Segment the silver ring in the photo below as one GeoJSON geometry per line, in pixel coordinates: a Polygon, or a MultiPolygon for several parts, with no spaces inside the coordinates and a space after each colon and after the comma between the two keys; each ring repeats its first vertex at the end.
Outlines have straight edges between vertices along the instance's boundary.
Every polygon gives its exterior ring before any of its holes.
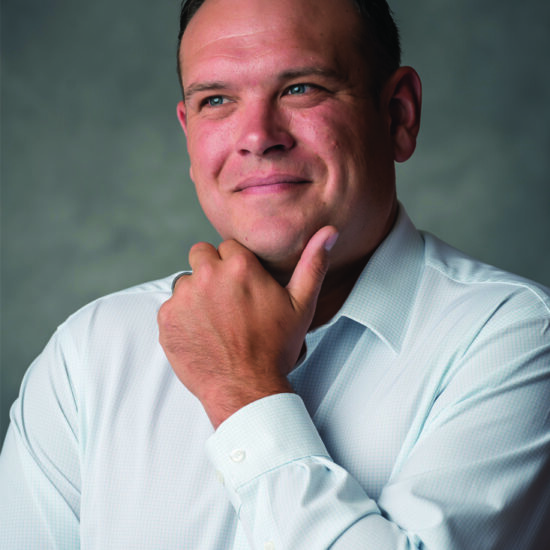
{"type": "Polygon", "coordinates": [[[189,271],[184,271],[186,272],[182,272],[175,276],[171,284],[171,289],[172,295],[174,292],[176,283],[181,277],[190,275],[193,274],[189,271]]]}

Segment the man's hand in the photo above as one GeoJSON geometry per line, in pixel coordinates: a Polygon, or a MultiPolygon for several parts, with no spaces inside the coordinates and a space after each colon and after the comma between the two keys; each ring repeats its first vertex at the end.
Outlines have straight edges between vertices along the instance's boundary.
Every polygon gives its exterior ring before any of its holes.
{"type": "Polygon", "coordinates": [[[206,243],[198,243],[191,248],[189,259],[193,273],[178,280],[172,297],[161,306],[158,317],[161,344],[171,365],[179,379],[201,402],[215,428],[228,417],[242,407],[265,396],[293,391],[286,377],[296,362],[315,311],[318,296],[328,268],[327,252],[334,243],[337,236],[335,228],[327,226],[318,231],[307,244],[287,286],[283,287],[266,271],[253,253],[234,240],[225,241],[217,249],[206,243]]]}

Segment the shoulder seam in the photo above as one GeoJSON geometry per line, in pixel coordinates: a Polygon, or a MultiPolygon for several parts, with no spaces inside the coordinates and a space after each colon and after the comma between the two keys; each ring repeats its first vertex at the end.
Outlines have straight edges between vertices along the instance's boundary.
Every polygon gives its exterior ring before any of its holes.
{"type": "MultiPolygon", "coordinates": [[[[469,280],[458,278],[452,273],[442,270],[438,264],[426,259],[425,262],[426,267],[432,268],[448,279],[460,284],[469,285],[484,285],[488,284],[495,285],[502,285],[519,288],[529,292],[534,295],[550,315],[550,296],[542,290],[538,284],[527,279],[515,280],[501,280],[489,278],[476,280],[469,280]]],[[[500,272],[506,274],[505,270],[500,272]]]]}

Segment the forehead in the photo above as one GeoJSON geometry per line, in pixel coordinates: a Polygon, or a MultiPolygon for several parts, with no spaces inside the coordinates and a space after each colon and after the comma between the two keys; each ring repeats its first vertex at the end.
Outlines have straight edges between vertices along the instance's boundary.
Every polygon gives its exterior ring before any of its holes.
{"type": "Polygon", "coordinates": [[[346,0],[206,0],[193,17],[183,35],[180,53],[180,62],[184,80],[200,66],[215,63],[252,63],[268,59],[276,60],[280,63],[291,63],[294,58],[310,58],[309,61],[322,60],[338,64],[356,55],[360,25],[360,19],[352,3],[346,0]]]}

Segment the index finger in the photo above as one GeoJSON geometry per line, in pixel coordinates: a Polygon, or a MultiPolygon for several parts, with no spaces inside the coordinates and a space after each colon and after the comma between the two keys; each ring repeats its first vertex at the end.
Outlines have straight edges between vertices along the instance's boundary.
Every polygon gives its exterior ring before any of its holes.
{"type": "Polygon", "coordinates": [[[193,271],[197,270],[203,263],[220,260],[220,257],[216,248],[208,242],[198,242],[192,246],[189,252],[189,263],[193,271]]]}

